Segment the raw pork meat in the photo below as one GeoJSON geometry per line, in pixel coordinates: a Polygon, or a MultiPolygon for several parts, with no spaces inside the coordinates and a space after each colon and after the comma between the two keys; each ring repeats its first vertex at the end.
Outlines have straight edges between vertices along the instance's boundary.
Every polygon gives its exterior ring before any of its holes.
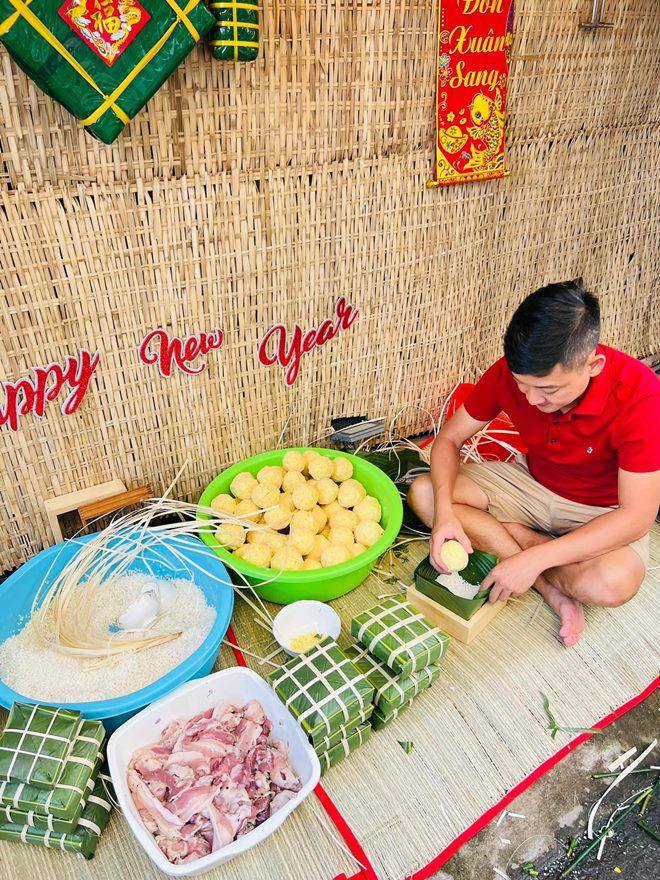
{"type": "Polygon", "coordinates": [[[164,729],[159,743],[135,751],[128,766],[127,781],[136,807],[143,822],[168,860],[174,864],[191,862],[223,847],[252,830],[292,799],[302,786],[290,764],[285,744],[270,737],[272,725],[259,702],[254,700],[241,707],[223,703],[188,720],[178,718],[164,729]]]}

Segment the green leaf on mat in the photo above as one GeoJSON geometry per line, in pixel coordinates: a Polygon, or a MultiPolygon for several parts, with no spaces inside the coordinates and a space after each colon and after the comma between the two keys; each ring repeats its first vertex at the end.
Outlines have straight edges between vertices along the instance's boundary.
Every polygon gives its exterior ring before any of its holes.
{"type": "Polygon", "coordinates": [[[543,700],[543,707],[547,717],[549,730],[551,739],[555,739],[558,732],[575,733],[579,734],[581,733],[602,734],[603,731],[595,728],[565,727],[558,724],[551,710],[548,697],[542,692],[541,693],[543,700]]]}
{"type": "Polygon", "coordinates": [[[413,742],[408,740],[398,740],[399,744],[406,754],[410,754],[413,749],[413,742]]]}

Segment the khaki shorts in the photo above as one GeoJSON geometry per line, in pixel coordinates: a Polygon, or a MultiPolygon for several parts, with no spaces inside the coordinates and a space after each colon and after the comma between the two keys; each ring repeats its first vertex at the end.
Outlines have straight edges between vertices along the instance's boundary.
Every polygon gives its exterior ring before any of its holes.
{"type": "MultiPolygon", "coordinates": [[[[461,472],[484,490],[488,498],[488,512],[502,522],[515,522],[554,536],[560,536],[615,508],[587,505],[572,501],[556,494],[543,486],[530,475],[523,456],[513,462],[466,463],[461,465],[461,472]]],[[[646,568],[649,562],[649,534],[629,545],[638,554],[646,568]]]]}

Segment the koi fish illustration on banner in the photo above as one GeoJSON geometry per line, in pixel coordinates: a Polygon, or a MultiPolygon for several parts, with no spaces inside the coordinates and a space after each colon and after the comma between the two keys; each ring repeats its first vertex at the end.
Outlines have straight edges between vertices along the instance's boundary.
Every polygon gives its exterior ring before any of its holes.
{"type": "Polygon", "coordinates": [[[514,0],[439,0],[438,34],[436,176],[428,185],[432,187],[508,176],[505,165],[505,112],[508,74],[512,41],[514,0]]]}

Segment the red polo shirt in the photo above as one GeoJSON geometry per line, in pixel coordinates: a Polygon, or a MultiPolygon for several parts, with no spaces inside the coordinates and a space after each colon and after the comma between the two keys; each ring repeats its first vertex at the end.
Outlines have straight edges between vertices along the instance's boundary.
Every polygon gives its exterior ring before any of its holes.
{"type": "Polygon", "coordinates": [[[598,350],[606,355],[606,363],[601,373],[592,379],[579,403],[567,413],[544,413],[529,403],[516,383],[503,357],[486,371],[465,402],[466,411],[478,421],[490,421],[502,410],[507,413],[528,449],[527,462],[530,473],[541,484],[562,497],[588,505],[611,506],[618,504],[617,470],[646,473],[660,469],[660,382],[651,369],[624,353],[607,346],[599,346],[598,350]]]}

